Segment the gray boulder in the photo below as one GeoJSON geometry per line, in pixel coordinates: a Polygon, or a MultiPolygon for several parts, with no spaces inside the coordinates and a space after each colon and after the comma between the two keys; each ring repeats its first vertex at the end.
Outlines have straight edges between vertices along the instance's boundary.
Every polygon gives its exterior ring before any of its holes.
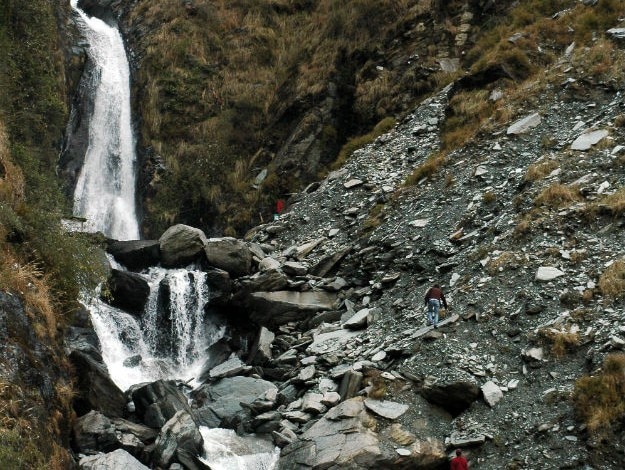
{"type": "Polygon", "coordinates": [[[160,428],[178,412],[183,411],[189,412],[191,411],[185,396],[176,386],[175,382],[160,380],[137,388],[132,391],[132,398],[135,405],[137,415],[147,426],[155,428],[160,428]]]}
{"type": "Polygon", "coordinates": [[[256,292],[250,295],[248,301],[249,307],[252,311],[251,318],[259,324],[266,326],[277,326],[292,321],[297,321],[307,319],[319,311],[332,310],[337,299],[337,294],[328,292],[319,292],[309,291],[305,292],[283,291],[276,291],[274,292],[256,292]]]}
{"type": "Polygon", "coordinates": [[[225,270],[234,277],[238,277],[251,273],[252,253],[246,243],[237,239],[228,237],[222,238],[212,238],[206,241],[204,249],[209,264],[215,267],[225,270]]]}
{"type": "Polygon", "coordinates": [[[393,427],[385,427],[383,422],[377,420],[366,411],[362,397],[356,397],[346,401],[333,408],[301,435],[300,440],[292,443],[283,448],[278,466],[279,470],[290,470],[300,468],[327,469],[335,470],[346,468],[355,469],[400,468],[440,468],[447,461],[442,444],[434,439],[412,440],[412,445],[404,457],[395,452],[391,439],[393,427]]]}
{"type": "Polygon", "coordinates": [[[107,281],[108,291],[108,295],[103,295],[102,299],[111,305],[135,314],[139,314],[142,312],[150,294],[150,289],[148,283],[141,275],[125,271],[113,269],[107,281]]]}
{"type": "Polygon", "coordinates": [[[210,377],[210,372],[213,368],[226,361],[231,354],[232,350],[228,343],[228,339],[222,338],[207,349],[206,354],[207,359],[202,366],[201,372],[199,375],[199,382],[206,382],[210,377]]]}
{"type": "Polygon", "coordinates": [[[78,351],[72,351],[69,356],[70,361],[74,367],[77,373],[77,388],[79,391],[74,400],[74,408],[79,415],[85,414],[92,410],[98,410],[110,417],[122,417],[126,406],[126,400],[124,394],[111,379],[105,365],[84,352],[78,351]]]}
{"type": "Polygon", "coordinates": [[[111,241],[107,247],[107,252],[111,254],[117,261],[126,267],[131,270],[140,270],[152,266],[156,266],[160,261],[160,244],[158,240],[132,240],[128,241],[111,241]]]}
{"type": "Polygon", "coordinates": [[[275,334],[266,328],[265,327],[261,327],[255,340],[250,350],[250,354],[248,359],[248,363],[259,365],[263,365],[272,359],[271,345],[275,338],[275,334]]]}
{"type": "Polygon", "coordinates": [[[420,392],[423,397],[430,402],[436,404],[455,416],[461,413],[470,407],[480,396],[480,389],[475,379],[467,373],[458,369],[454,369],[447,372],[444,377],[426,377],[420,392]]]}
{"type": "MultiPolygon", "coordinates": [[[[180,410],[164,425],[155,443],[154,454],[154,459],[156,463],[164,468],[168,468],[169,465],[174,462],[179,462],[183,463],[191,458],[189,456],[199,455],[202,449],[203,441],[199,428],[192,415],[188,411],[180,410]]],[[[190,466],[185,465],[187,469],[190,466]]]]}
{"type": "Polygon", "coordinates": [[[149,470],[149,468],[144,465],[129,453],[122,449],[118,449],[113,452],[84,457],[79,460],[79,467],[83,470],[117,470],[121,469],[128,470],[149,470]]]}
{"type": "Polygon", "coordinates": [[[105,452],[111,451],[120,447],[117,437],[115,427],[112,421],[101,413],[94,411],[90,411],[89,413],[77,419],[73,427],[74,445],[77,450],[82,453],[105,452]]]}
{"type": "Polygon", "coordinates": [[[167,267],[179,267],[184,266],[197,259],[201,254],[207,241],[205,234],[202,230],[182,224],[178,224],[171,227],[164,232],[159,240],[161,254],[162,264],[167,267]]]}
{"type": "Polygon", "coordinates": [[[277,390],[276,386],[268,381],[247,377],[237,377],[220,379],[217,383],[200,387],[194,394],[194,399],[199,405],[197,412],[200,424],[212,427],[220,427],[236,425],[238,421],[237,417],[244,411],[244,406],[252,404],[258,397],[263,396],[269,391],[277,390]]]}

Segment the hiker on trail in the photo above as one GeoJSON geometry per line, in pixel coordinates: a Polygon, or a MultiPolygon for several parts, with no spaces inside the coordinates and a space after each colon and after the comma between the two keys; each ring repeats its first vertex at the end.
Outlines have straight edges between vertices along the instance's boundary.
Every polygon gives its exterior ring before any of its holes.
{"type": "Polygon", "coordinates": [[[456,457],[452,459],[450,469],[453,470],[468,470],[468,463],[466,459],[463,455],[462,457],[462,453],[461,449],[458,449],[454,452],[456,453],[456,457]]]}
{"type": "Polygon", "coordinates": [[[431,324],[436,328],[438,327],[440,304],[441,306],[441,301],[445,309],[447,309],[447,303],[443,293],[439,285],[436,284],[428,290],[425,296],[425,305],[427,305],[428,311],[427,313],[428,325],[431,324]]]}

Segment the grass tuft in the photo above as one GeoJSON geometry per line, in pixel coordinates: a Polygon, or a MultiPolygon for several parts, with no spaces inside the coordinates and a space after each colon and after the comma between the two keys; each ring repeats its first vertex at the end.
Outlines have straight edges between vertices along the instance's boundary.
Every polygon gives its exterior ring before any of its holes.
{"type": "Polygon", "coordinates": [[[608,432],[612,425],[620,421],[625,415],[625,354],[609,354],[604,361],[600,374],[580,378],[576,381],[572,399],[577,416],[587,425],[589,431],[603,433],[608,432]]]}
{"type": "Polygon", "coordinates": [[[616,300],[625,297],[625,260],[617,260],[610,265],[600,276],[598,285],[601,292],[604,297],[616,300]]]}

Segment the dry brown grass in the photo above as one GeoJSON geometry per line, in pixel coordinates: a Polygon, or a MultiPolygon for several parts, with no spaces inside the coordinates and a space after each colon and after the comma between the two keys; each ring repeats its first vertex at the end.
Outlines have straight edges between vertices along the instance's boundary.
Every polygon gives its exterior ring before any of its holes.
{"type": "Polygon", "coordinates": [[[555,183],[546,188],[535,198],[534,202],[536,206],[543,206],[555,209],[563,208],[582,199],[578,188],[575,186],[568,186],[563,184],[555,183]]]}
{"type": "Polygon", "coordinates": [[[413,186],[419,183],[423,178],[431,179],[444,165],[447,160],[447,153],[441,151],[432,155],[422,164],[415,169],[406,179],[404,183],[405,186],[413,186]]]}
{"type": "Polygon", "coordinates": [[[526,173],[525,178],[526,181],[536,181],[542,179],[549,174],[558,167],[558,163],[554,160],[550,159],[538,162],[529,166],[526,173]]]}
{"type": "Polygon", "coordinates": [[[52,338],[56,337],[57,316],[48,276],[34,263],[22,263],[8,248],[2,254],[2,262],[0,262],[0,284],[5,290],[18,294],[24,301],[26,311],[39,327],[35,326],[35,330],[41,338],[45,336],[52,338]],[[43,325],[40,320],[43,320],[43,325]]]}
{"type": "Polygon", "coordinates": [[[613,424],[621,420],[625,414],[625,354],[609,354],[604,361],[602,370],[599,374],[580,378],[576,381],[572,399],[577,415],[587,426],[590,432],[608,433],[613,424]]]}
{"type": "Polygon", "coordinates": [[[616,300],[625,297],[625,260],[620,259],[614,262],[601,274],[598,285],[601,292],[604,297],[616,300]]]}
{"type": "Polygon", "coordinates": [[[490,275],[494,275],[507,269],[511,267],[516,264],[519,260],[519,256],[513,252],[505,251],[495,258],[489,261],[489,262],[486,266],[486,270],[490,275]]]}
{"type": "Polygon", "coordinates": [[[539,334],[551,342],[551,353],[556,357],[560,358],[580,344],[579,332],[571,327],[559,330],[554,328],[545,328],[540,330],[539,334]]]}
{"type": "Polygon", "coordinates": [[[624,187],[611,194],[604,196],[591,204],[587,204],[585,212],[590,217],[595,217],[599,215],[603,215],[608,214],[615,217],[625,214],[625,187],[624,187]]]}

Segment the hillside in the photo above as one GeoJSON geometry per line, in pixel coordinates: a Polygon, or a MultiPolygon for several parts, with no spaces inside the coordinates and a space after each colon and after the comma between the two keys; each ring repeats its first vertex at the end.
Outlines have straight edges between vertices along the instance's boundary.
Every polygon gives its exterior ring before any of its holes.
{"type": "MultiPolygon", "coordinates": [[[[267,362],[249,372],[297,394],[248,425],[282,432],[282,469],[328,465],[311,429],[344,421],[296,398],[327,392],[352,373],[363,378],[352,394],[410,407],[399,420],[371,419],[332,435],[336,440],[375,435],[389,469],[421,463],[422,468],[446,467],[447,453],[460,445],[475,469],[624,468],[625,264],[622,235],[625,224],[625,10],[619,0],[435,1],[184,0],[85,0],[84,8],[120,19],[133,66],[135,119],[141,159],[139,194],[145,239],[158,238],[169,225],[183,223],[203,229],[207,235],[239,236],[256,249],[254,269],[262,273],[234,282],[235,294],[222,309],[236,327],[266,325],[276,336],[267,362]],[[334,308],[304,319],[266,320],[260,307],[250,308],[247,289],[262,281],[278,272],[287,292],[329,292],[340,300],[334,308]],[[426,327],[422,304],[424,290],[438,281],[452,305],[440,330],[426,327]],[[277,198],[287,200],[287,211],[271,223],[277,198]],[[354,315],[361,318],[354,330],[344,327],[354,315]],[[297,414],[311,406],[314,416],[297,414]]],[[[80,386],[63,348],[67,327],[93,328],[77,301],[80,290],[95,286],[108,270],[96,237],[64,233],[59,220],[70,213],[71,172],[80,167],[63,166],[64,138],[86,53],[72,23],[69,7],[33,0],[26,5],[10,0],[0,7],[0,300],[0,463],[8,468],[73,468],[71,433],[80,386]]],[[[247,342],[236,340],[236,352],[245,360],[247,342]]]]}
{"type": "Polygon", "coordinates": [[[330,170],[345,143],[365,135],[379,123],[380,133],[427,95],[454,76],[459,57],[470,48],[486,24],[503,12],[508,3],[423,1],[409,2],[360,0],[355,2],[257,1],[214,2],[203,0],[183,3],[168,0],[156,2],[140,1],[120,6],[137,69],[135,87],[141,139],[147,158],[141,191],[145,202],[145,233],[155,235],[176,221],[204,228],[209,233],[235,235],[270,217],[276,200],[301,189],[330,170]]]}

